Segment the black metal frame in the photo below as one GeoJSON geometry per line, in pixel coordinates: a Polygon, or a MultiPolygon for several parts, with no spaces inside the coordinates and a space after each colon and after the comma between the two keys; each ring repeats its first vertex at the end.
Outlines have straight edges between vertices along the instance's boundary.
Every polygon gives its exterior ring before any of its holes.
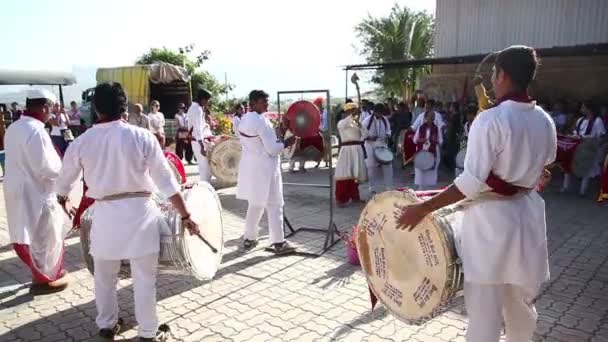
{"type": "MultiPolygon", "coordinates": [[[[328,228],[327,230],[308,227],[302,227],[295,229],[285,214],[284,215],[284,225],[283,229],[287,228],[289,231],[286,237],[289,237],[294,235],[301,231],[305,231],[317,233],[321,233],[325,232],[326,236],[322,252],[320,253],[309,253],[316,256],[320,256],[326,252],[338,242],[336,238],[337,228],[334,221],[334,206],[333,199],[334,187],[333,164],[333,154],[329,161],[329,185],[321,184],[286,183],[282,185],[293,186],[316,187],[329,189],[329,200],[330,204],[328,228]]],[[[310,90],[288,91],[277,91],[277,111],[279,115],[279,119],[282,119],[281,109],[280,105],[281,95],[292,94],[319,93],[325,93],[327,101],[328,116],[331,106],[330,91],[326,89],[324,90],[310,90]]],[[[326,134],[330,135],[334,128],[332,119],[328,117],[329,128],[326,134]]],[[[331,145],[330,149],[334,147],[331,145]]]]}

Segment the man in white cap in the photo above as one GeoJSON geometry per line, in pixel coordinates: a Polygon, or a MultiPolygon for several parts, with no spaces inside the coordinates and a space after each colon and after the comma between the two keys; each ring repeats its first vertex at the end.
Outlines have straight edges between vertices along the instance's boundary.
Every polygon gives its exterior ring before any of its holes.
{"type": "Polygon", "coordinates": [[[45,124],[50,118],[50,109],[56,101],[55,95],[46,90],[34,89],[28,92],[25,112],[19,120],[8,127],[5,138],[6,164],[6,175],[4,181],[4,194],[10,239],[19,258],[30,268],[33,277],[30,292],[34,294],[43,294],[61,291],[67,286],[66,273],[63,267],[64,241],[63,226],[67,217],[57,202],[54,192],[55,183],[62,165],[59,156],[52,143],[49,135],[45,128],[45,124]]]}

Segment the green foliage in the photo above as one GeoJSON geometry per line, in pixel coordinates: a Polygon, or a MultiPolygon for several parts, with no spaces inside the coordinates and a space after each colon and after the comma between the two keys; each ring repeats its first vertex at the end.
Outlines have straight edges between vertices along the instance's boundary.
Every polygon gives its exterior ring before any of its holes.
{"type": "Polygon", "coordinates": [[[233,89],[233,85],[220,83],[214,76],[207,71],[200,68],[210,57],[211,53],[208,49],[196,54],[194,51],[194,44],[191,45],[181,48],[176,51],[164,47],[160,48],[152,48],[138,59],[135,64],[143,65],[152,64],[158,62],[164,62],[183,67],[187,70],[191,78],[191,86],[193,90],[203,87],[211,92],[213,97],[212,105],[212,109],[216,111],[223,109],[218,107],[218,104],[221,103],[220,97],[233,89]]]}
{"type": "MultiPolygon", "coordinates": [[[[407,59],[416,59],[430,57],[433,51],[434,18],[426,12],[417,12],[395,4],[388,16],[376,18],[370,15],[354,28],[362,46],[361,52],[365,56],[368,63],[376,63],[407,59]]],[[[422,73],[428,73],[431,69],[425,68],[415,74],[411,70],[399,69],[377,70],[371,80],[381,86],[385,94],[395,93],[404,95],[407,86],[413,87],[422,73]]]]}

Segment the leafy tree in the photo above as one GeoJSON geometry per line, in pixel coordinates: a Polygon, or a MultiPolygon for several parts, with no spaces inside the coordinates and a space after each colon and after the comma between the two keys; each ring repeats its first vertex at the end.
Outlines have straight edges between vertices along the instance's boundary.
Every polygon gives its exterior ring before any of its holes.
{"type": "Polygon", "coordinates": [[[158,62],[164,62],[183,67],[187,70],[191,78],[191,83],[192,89],[196,89],[201,86],[210,91],[216,100],[212,104],[214,110],[224,110],[217,105],[221,103],[220,97],[233,89],[233,85],[220,83],[214,76],[207,71],[200,69],[205,61],[209,60],[211,53],[209,50],[205,50],[195,55],[194,45],[192,44],[185,47],[180,48],[176,51],[164,47],[160,48],[152,48],[146,53],[136,60],[136,64],[143,65],[152,64],[158,62]]]}
{"type": "MultiPolygon", "coordinates": [[[[355,27],[356,32],[362,47],[361,51],[368,63],[377,63],[408,59],[415,59],[431,57],[433,50],[434,18],[426,12],[417,12],[395,4],[388,16],[384,17],[374,17],[370,15],[355,27]]],[[[414,88],[421,74],[430,72],[429,68],[421,68],[414,73],[411,69],[397,69],[377,70],[371,80],[381,86],[385,94],[396,93],[407,99],[408,87],[414,88]]]]}

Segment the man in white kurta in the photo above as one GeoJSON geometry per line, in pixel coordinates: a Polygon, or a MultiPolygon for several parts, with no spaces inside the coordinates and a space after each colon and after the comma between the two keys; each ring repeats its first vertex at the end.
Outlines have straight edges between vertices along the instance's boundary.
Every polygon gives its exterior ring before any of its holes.
{"type": "Polygon", "coordinates": [[[283,150],[295,142],[294,136],[284,142],[279,140],[269,120],[262,115],[267,111],[268,103],[268,96],[264,91],[254,90],[249,95],[250,104],[252,111],[244,115],[239,126],[239,131],[242,153],[239,165],[236,198],[248,201],[244,237],[244,248],[247,250],[255,247],[258,242],[258,224],[265,210],[267,214],[271,246],[267,249],[277,254],[285,254],[295,251],[284,238],[283,219],[283,209],[284,205],[280,155],[283,150]]]}
{"type": "Polygon", "coordinates": [[[190,106],[187,112],[188,122],[188,126],[192,135],[192,140],[191,142],[193,151],[197,160],[199,172],[200,180],[208,183],[211,179],[211,174],[207,157],[213,136],[209,123],[206,123],[204,109],[207,105],[212,95],[206,90],[200,89],[195,99],[190,106]]]}
{"type": "Polygon", "coordinates": [[[443,127],[446,125],[440,113],[434,111],[435,104],[435,100],[430,99],[426,101],[424,109],[416,118],[413,122],[411,127],[414,132],[424,123],[424,114],[429,111],[433,111],[434,113],[434,121],[435,125],[437,125],[440,130],[443,130],[443,127]]]}
{"type": "Polygon", "coordinates": [[[555,127],[551,117],[531,100],[525,91],[535,74],[537,60],[533,48],[516,46],[502,51],[497,55],[493,80],[494,89],[498,100],[496,106],[479,114],[473,123],[470,130],[464,171],[447,190],[427,200],[404,209],[401,219],[402,226],[412,231],[427,214],[465,198],[474,201],[464,209],[462,226],[457,235],[459,255],[463,262],[465,302],[470,323],[466,335],[467,342],[495,342],[499,340],[504,317],[507,341],[521,342],[530,340],[535,330],[537,315],[533,302],[542,283],[549,278],[548,258],[544,201],[535,189],[548,165],[555,159],[557,139],[555,127]]]}
{"type": "Polygon", "coordinates": [[[367,181],[367,171],[363,143],[363,136],[367,133],[365,129],[354,115],[358,108],[354,103],[346,103],[344,107],[346,117],[338,122],[337,126],[341,141],[339,153],[335,172],[336,188],[335,192],[336,202],[339,207],[346,205],[349,201],[356,202],[360,202],[361,200],[358,187],[367,181]]]}
{"type": "Polygon", "coordinates": [[[391,135],[391,132],[389,120],[384,115],[384,106],[381,103],[374,108],[374,113],[361,122],[363,127],[368,133],[364,136],[366,153],[367,157],[366,162],[369,180],[369,190],[372,195],[383,191],[392,190],[393,184],[393,168],[392,163],[388,164],[380,164],[373,153],[376,147],[386,146],[391,135]]]}
{"type": "Polygon", "coordinates": [[[32,90],[28,92],[27,109],[19,120],[10,125],[5,134],[6,171],[4,181],[4,192],[8,227],[10,240],[17,254],[32,271],[32,285],[30,289],[33,294],[49,293],[63,290],[67,285],[63,268],[64,226],[67,217],[57,203],[54,188],[61,166],[61,161],[44,126],[50,116],[49,109],[56,100],[53,94],[45,90],[32,90]]]}
{"type": "Polygon", "coordinates": [[[87,195],[96,201],[89,210],[93,210],[90,252],[94,260],[95,295],[98,314],[96,320],[102,337],[113,336],[119,328],[118,308],[116,289],[121,260],[129,259],[133,280],[136,318],[139,325],[138,334],[141,339],[156,337],[159,326],[156,311],[156,279],[161,230],[164,224],[163,215],[151,197],[152,193],[159,192],[169,199],[181,216],[184,223],[190,219],[180,194],[180,188],[154,135],[147,130],[128,124],[120,119],[120,112],[112,105],[123,101],[126,108],[126,97],[120,85],[116,83],[112,85],[106,83],[96,86],[95,107],[101,120],[72,143],[64,156],[63,165],[57,184],[57,195],[66,196],[83,175],[88,187],[87,195]]]}
{"type": "MultiPolygon", "coordinates": [[[[606,134],[606,128],[601,117],[594,115],[594,111],[595,109],[591,103],[583,103],[582,110],[585,115],[577,120],[575,129],[573,133],[583,139],[595,139],[599,145],[600,141],[598,140],[606,134]]],[[[602,172],[602,164],[606,151],[600,148],[597,152],[594,158],[593,165],[587,174],[582,179],[578,195],[583,196],[586,194],[589,182],[592,178],[599,176],[602,172]]],[[[566,192],[570,186],[572,175],[569,173],[565,173],[561,191],[566,192]]]]}
{"type": "Polygon", "coordinates": [[[415,168],[415,174],[414,183],[418,186],[418,190],[427,190],[432,188],[437,185],[438,175],[438,170],[441,160],[441,155],[440,150],[443,143],[443,131],[435,124],[433,112],[426,112],[422,117],[426,120],[416,131],[413,140],[417,147],[417,152],[423,151],[427,151],[433,154],[435,158],[434,166],[428,170],[422,170],[418,168],[415,168]]]}

